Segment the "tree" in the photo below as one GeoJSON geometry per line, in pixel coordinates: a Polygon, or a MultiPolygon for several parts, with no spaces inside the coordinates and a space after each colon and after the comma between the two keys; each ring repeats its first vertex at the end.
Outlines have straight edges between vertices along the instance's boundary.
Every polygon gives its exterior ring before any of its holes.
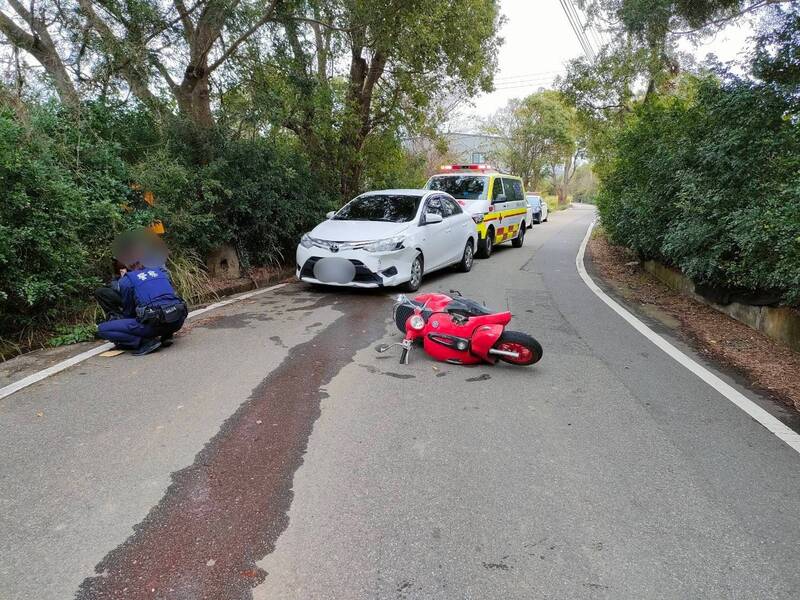
{"type": "Polygon", "coordinates": [[[48,14],[47,7],[37,12],[33,1],[27,9],[19,0],[8,0],[9,5],[14,12],[10,15],[0,10],[0,31],[15,48],[29,53],[44,69],[63,103],[70,106],[76,106],[79,101],[78,93],[51,34],[48,28],[48,23],[54,15],[48,14]]]}
{"type": "Polygon", "coordinates": [[[279,0],[262,2],[238,0],[199,0],[189,8],[183,0],[165,3],[154,0],[66,0],[62,2],[44,2],[38,13],[27,9],[17,0],[8,0],[16,15],[16,19],[0,11],[0,31],[12,45],[31,54],[48,74],[64,104],[76,105],[79,99],[74,80],[90,90],[98,82],[106,92],[110,79],[120,79],[126,88],[150,109],[164,110],[169,108],[164,93],[176,104],[181,114],[201,130],[214,126],[211,92],[211,77],[268,23],[272,23],[279,0]],[[48,28],[48,23],[61,22],[65,30],[55,42],[48,28]],[[25,31],[17,21],[27,24],[30,31],[25,31]],[[62,56],[71,56],[70,65],[62,56]]]}
{"type": "MultiPolygon", "coordinates": [[[[439,99],[457,93],[466,96],[490,89],[500,40],[496,34],[500,18],[496,0],[454,0],[448,3],[432,0],[319,0],[304,7],[305,20],[281,20],[286,39],[276,45],[277,69],[268,74],[262,70],[257,79],[277,78],[284,93],[276,102],[282,106],[280,121],[298,135],[311,156],[327,165],[326,171],[337,173],[339,189],[343,198],[350,198],[360,190],[365,164],[365,149],[370,136],[380,137],[399,130],[409,133],[424,127],[439,99]],[[320,30],[318,20],[327,20],[333,27],[320,30]]],[[[250,87],[250,94],[260,94],[258,87],[250,87]]]]}
{"type": "Polygon", "coordinates": [[[512,172],[522,177],[529,189],[538,189],[545,173],[549,173],[558,192],[560,201],[565,202],[567,193],[566,189],[576,166],[578,146],[576,140],[576,111],[566,103],[563,95],[556,91],[543,91],[531,95],[521,100],[512,100],[489,120],[485,128],[486,132],[501,137],[503,147],[501,159],[512,172]]]}
{"type": "Polygon", "coordinates": [[[753,60],[753,73],[762,80],[768,82],[793,102],[796,107],[800,107],[800,5],[794,5],[789,8],[774,7],[766,20],[768,27],[763,27],[757,37],[757,45],[753,60]]]}

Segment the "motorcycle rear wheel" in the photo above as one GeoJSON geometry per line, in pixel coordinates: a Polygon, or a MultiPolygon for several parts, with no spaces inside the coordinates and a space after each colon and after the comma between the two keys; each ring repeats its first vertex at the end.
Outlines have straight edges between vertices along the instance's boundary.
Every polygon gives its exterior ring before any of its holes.
{"type": "Polygon", "coordinates": [[[510,352],[517,352],[520,356],[516,358],[504,356],[499,356],[499,359],[510,364],[521,366],[526,366],[534,364],[541,360],[543,354],[543,350],[541,344],[536,339],[529,335],[524,333],[512,331],[504,331],[493,347],[495,349],[510,352]]]}

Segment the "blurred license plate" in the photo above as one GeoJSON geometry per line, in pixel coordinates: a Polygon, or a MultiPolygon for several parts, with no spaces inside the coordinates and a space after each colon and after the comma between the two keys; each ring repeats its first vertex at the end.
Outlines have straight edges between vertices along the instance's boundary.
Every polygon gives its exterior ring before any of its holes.
{"type": "Polygon", "coordinates": [[[323,258],[314,264],[314,277],[319,281],[325,283],[333,283],[344,284],[352,282],[355,277],[355,266],[348,260],[340,258],[323,258]]]}

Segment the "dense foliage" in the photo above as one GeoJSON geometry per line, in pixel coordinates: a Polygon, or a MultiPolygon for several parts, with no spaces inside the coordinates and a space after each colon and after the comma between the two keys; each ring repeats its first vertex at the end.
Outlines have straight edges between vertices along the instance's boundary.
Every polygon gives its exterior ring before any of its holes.
{"type": "Polygon", "coordinates": [[[55,107],[45,106],[29,112],[21,106],[6,102],[0,105],[0,336],[17,331],[36,322],[45,322],[58,314],[100,279],[102,258],[108,258],[109,246],[115,229],[120,229],[128,218],[122,209],[132,192],[126,182],[126,167],[114,142],[95,139],[85,124],[69,123],[55,107]]]}
{"type": "Polygon", "coordinates": [[[751,292],[774,292],[788,302],[800,302],[800,128],[786,117],[787,100],[766,87],[738,80],[721,83],[710,77],[697,82],[690,97],[663,97],[639,107],[615,140],[615,159],[605,175],[599,203],[604,225],[615,240],[637,250],[644,258],[655,258],[677,266],[698,283],[751,292]]]}
{"type": "Polygon", "coordinates": [[[90,302],[92,289],[111,277],[111,242],[117,233],[161,219],[166,225],[166,239],[175,256],[201,255],[224,243],[236,247],[245,265],[281,264],[290,254],[298,237],[335,205],[339,196],[320,187],[295,139],[286,134],[235,140],[217,135],[212,141],[215,159],[199,166],[187,147],[185,132],[178,128],[155,133],[145,113],[88,106],[80,113],[53,105],[23,105],[7,100],[0,103],[0,338],[15,338],[26,329],[40,327],[79,314],[90,302]],[[143,189],[153,192],[157,202],[151,207],[143,201],[143,189]]]}
{"type": "Polygon", "coordinates": [[[420,185],[425,161],[408,156],[400,139],[432,128],[448,95],[471,96],[491,86],[500,39],[496,34],[501,20],[497,0],[244,0],[156,1],[66,0],[37,4],[35,11],[16,1],[0,7],[0,57],[9,66],[0,75],[0,345],[31,331],[87,321],[79,316],[91,303],[91,289],[110,277],[110,242],[116,233],[160,219],[166,227],[167,242],[181,265],[197,264],[222,243],[233,245],[245,267],[289,262],[298,238],[325,214],[365,188],[420,185]],[[152,207],[143,201],[145,193],[156,200],[152,207]]]}
{"type": "MultiPolygon", "coordinates": [[[[681,269],[701,286],[764,302],[800,303],[800,113],[797,108],[800,85],[800,7],[773,8],[763,20],[748,76],[736,76],[717,66],[677,75],[667,60],[655,72],[640,50],[630,52],[622,45],[606,50],[594,66],[576,61],[562,84],[563,92],[574,101],[591,135],[590,147],[602,182],[598,201],[604,225],[615,241],[633,248],[644,258],[658,259],[681,269]],[[650,80],[645,95],[635,94],[637,82],[650,80]]],[[[737,3],[710,3],[724,14],[737,10],[737,3]]],[[[622,0],[619,7],[637,7],[642,3],[622,0]]],[[[677,12],[678,16],[693,24],[694,16],[677,12]]]]}

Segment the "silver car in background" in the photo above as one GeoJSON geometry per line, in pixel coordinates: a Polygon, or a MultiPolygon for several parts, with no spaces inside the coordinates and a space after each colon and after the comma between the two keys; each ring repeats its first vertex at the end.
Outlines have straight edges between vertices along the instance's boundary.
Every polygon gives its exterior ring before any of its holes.
{"type": "Polygon", "coordinates": [[[538,194],[528,193],[526,195],[528,223],[529,223],[529,229],[534,223],[537,224],[548,221],[549,213],[549,207],[546,201],[538,194]]]}

